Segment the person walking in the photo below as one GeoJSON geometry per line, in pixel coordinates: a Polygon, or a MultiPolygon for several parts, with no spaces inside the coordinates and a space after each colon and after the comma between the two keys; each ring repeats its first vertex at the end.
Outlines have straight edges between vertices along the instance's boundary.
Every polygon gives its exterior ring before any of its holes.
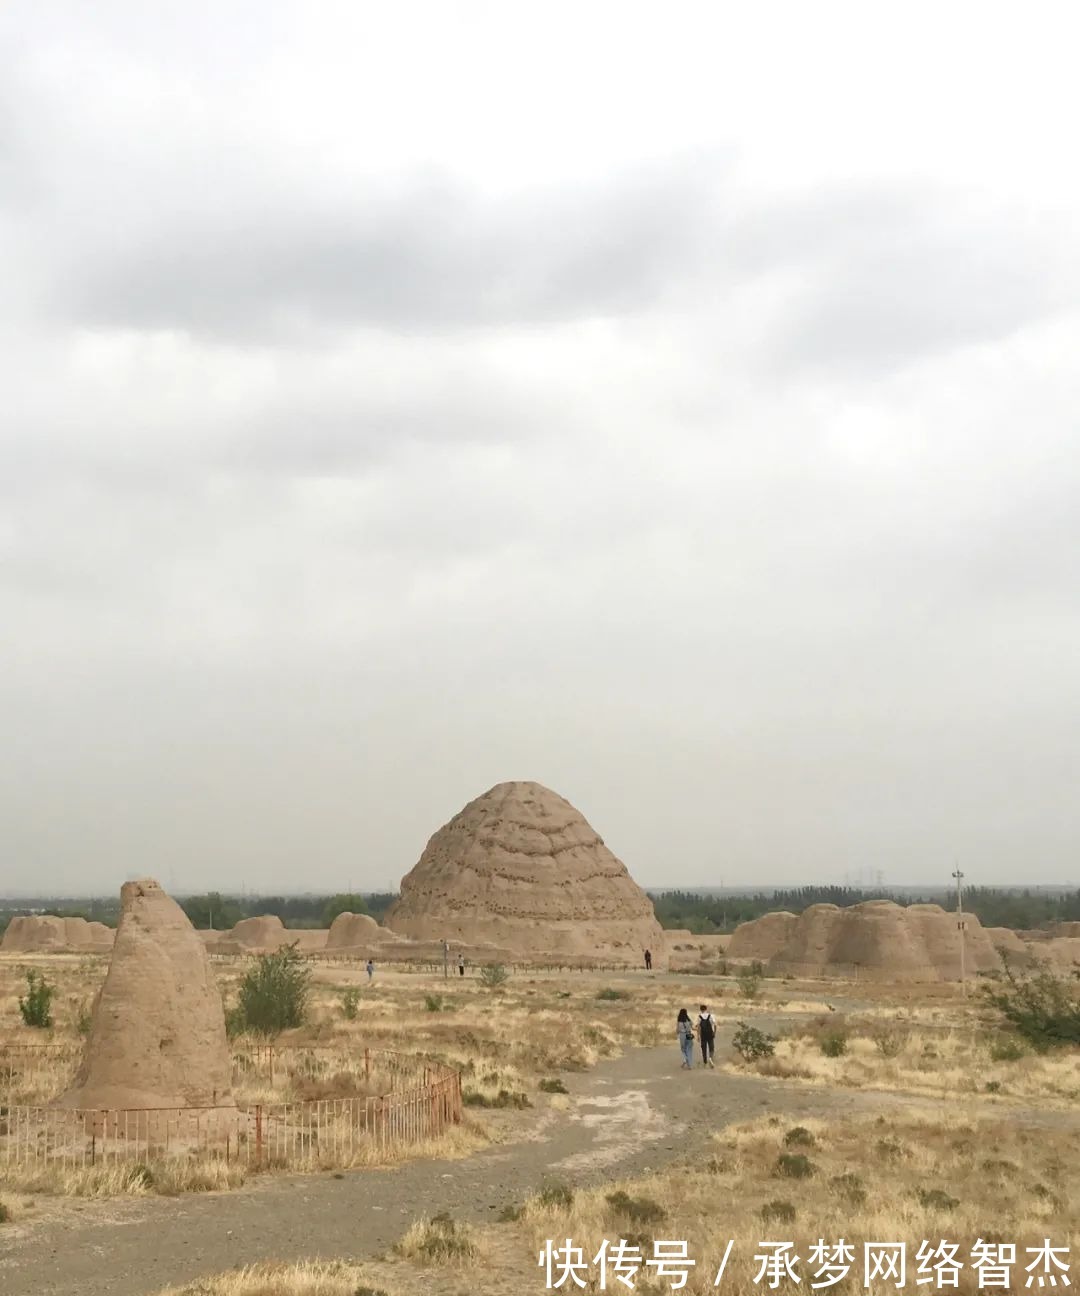
{"type": "Polygon", "coordinates": [[[465,960],[463,954],[459,954],[458,965],[459,975],[464,978],[465,975],[465,960]]]}
{"type": "Polygon", "coordinates": [[[370,957],[366,965],[366,970],[369,981],[372,979],[375,968],[373,960],[370,957]]]}
{"type": "Polygon", "coordinates": [[[650,950],[646,949],[644,952],[645,969],[650,972],[652,968],[652,955],[650,950]]]}
{"type": "Polygon", "coordinates": [[[698,1022],[698,1031],[703,1065],[714,1069],[714,1054],[716,1030],[716,1023],[706,1005],[701,1004],[698,1022]]]}
{"type": "Polygon", "coordinates": [[[693,1061],[694,1033],[692,1023],[686,1008],[681,1008],[677,1020],[677,1035],[683,1058],[682,1069],[692,1069],[693,1061]]]}

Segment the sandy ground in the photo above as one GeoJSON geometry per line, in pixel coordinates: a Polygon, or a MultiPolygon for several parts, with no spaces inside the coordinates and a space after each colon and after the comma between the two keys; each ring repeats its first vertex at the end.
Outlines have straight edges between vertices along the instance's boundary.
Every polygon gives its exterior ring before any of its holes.
{"type": "MultiPolygon", "coordinates": [[[[416,1161],[392,1169],[317,1176],[268,1178],[239,1193],[62,1204],[27,1226],[0,1232],[0,1290],[7,1296],[146,1296],[167,1286],[258,1261],[371,1256],[388,1249],[416,1217],[445,1210],[460,1219],[484,1221],[553,1178],[579,1184],[599,1183],[615,1174],[638,1173],[693,1154],[704,1133],[775,1110],[791,1120],[927,1105],[925,1100],[892,1093],[812,1089],[794,1084],[704,1070],[681,1071],[675,1046],[636,1051],[585,1074],[563,1077],[570,1093],[529,1112],[514,1128],[513,1139],[461,1161],[416,1161]]],[[[1009,1108],[1008,1119],[1043,1127],[1080,1123],[1080,1115],[1009,1108]]],[[[724,1031],[717,1046],[726,1048],[731,1032],[724,1031]]]]}

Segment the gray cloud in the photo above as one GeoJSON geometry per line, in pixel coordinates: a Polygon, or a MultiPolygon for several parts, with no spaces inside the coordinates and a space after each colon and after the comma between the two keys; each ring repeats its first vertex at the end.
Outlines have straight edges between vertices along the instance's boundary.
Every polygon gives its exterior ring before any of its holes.
{"type": "Polygon", "coordinates": [[[1071,879],[1075,854],[1077,568],[1076,192],[1009,182],[995,166],[965,177],[925,138],[926,174],[845,152],[852,144],[783,117],[758,134],[755,113],[717,112],[711,135],[669,77],[639,112],[640,84],[596,105],[595,59],[574,121],[548,73],[463,110],[469,76],[492,71],[456,47],[455,99],[415,81],[374,121],[354,48],[341,62],[298,7],[271,4],[254,42],[215,12],[159,23],[143,6],[29,21],[0,50],[0,166],[6,419],[0,425],[0,705],[8,738],[0,758],[0,867],[7,885],[104,886],[147,866],[186,886],[386,885],[401,876],[438,823],[498,778],[538,776],[578,802],[646,882],[809,881],[872,865],[900,882],[938,877],[944,853],[961,852],[980,880],[1071,879]]]}

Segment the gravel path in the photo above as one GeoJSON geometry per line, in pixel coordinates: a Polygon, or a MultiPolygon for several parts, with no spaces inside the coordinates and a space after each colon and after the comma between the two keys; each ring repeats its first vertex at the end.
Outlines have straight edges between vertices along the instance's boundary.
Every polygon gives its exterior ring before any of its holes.
{"type": "MultiPolygon", "coordinates": [[[[564,1078],[570,1093],[567,1110],[546,1107],[531,1115],[522,1137],[458,1161],[414,1161],[392,1169],[300,1177],[268,1177],[246,1191],[172,1198],[144,1198],[64,1205],[57,1214],[27,1229],[0,1231],[0,1290],[7,1296],[148,1296],[165,1286],[259,1261],[369,1256],[390,1246],[416,1216],[448,1210],[457,1218],[485,1221],[553,1176],[583,1185],[659,1166],[686,1153],[690,1136],[775,1110],[790,1118],[823,1117],[928,1105],[928,1101],[895,1094],[825,1089],[702,1070],[681,1072],[675,1046],[636,1051],[585,1074],[564,1078]]],[[[1002,1119],[1060,1126],[1069,1115],[1001,1108],[1002,1119]]]]}

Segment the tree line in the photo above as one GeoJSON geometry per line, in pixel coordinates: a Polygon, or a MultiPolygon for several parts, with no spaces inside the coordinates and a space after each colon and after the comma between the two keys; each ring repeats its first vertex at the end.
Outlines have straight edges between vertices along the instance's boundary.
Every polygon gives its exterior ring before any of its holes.
{"type": "MultiPolygon", "coordinates": [[[[930,902],[954,909],[955,893],[945,888],[929,888],[923,893],[874,890],[843,886],[807,886],[770,893],[718,894],[675,889],[650,893],[658,920],[665,929],[686,929],[696,934],[730,933],[739,924],[778,909],[799,913],[813,904],[830,903],[843,907],[874,899],[890,899],[901,905],[930,902]]],[[[215,892],[182,898],[179,902],[196,928],[226,930],[245,918],[275,913],[288,928],[327,928],[341,912],[367,913],[380,923],[398,897],[394,892],[340,894],[329,896],[238,896],[215,892]]],[[[1035,929],[1056,921],[1080,921],[1080,890],[1051,893],[1036,890],[974,887],[964,891],[964,907],[976,915],[984,926],[1035,929]]],[[[115,926],[119,917],[119,899],[64,900],[44,899],[0,903],[0,935],[14,916],[34,912],[66,917],[78,916],[115,926]]]]}

